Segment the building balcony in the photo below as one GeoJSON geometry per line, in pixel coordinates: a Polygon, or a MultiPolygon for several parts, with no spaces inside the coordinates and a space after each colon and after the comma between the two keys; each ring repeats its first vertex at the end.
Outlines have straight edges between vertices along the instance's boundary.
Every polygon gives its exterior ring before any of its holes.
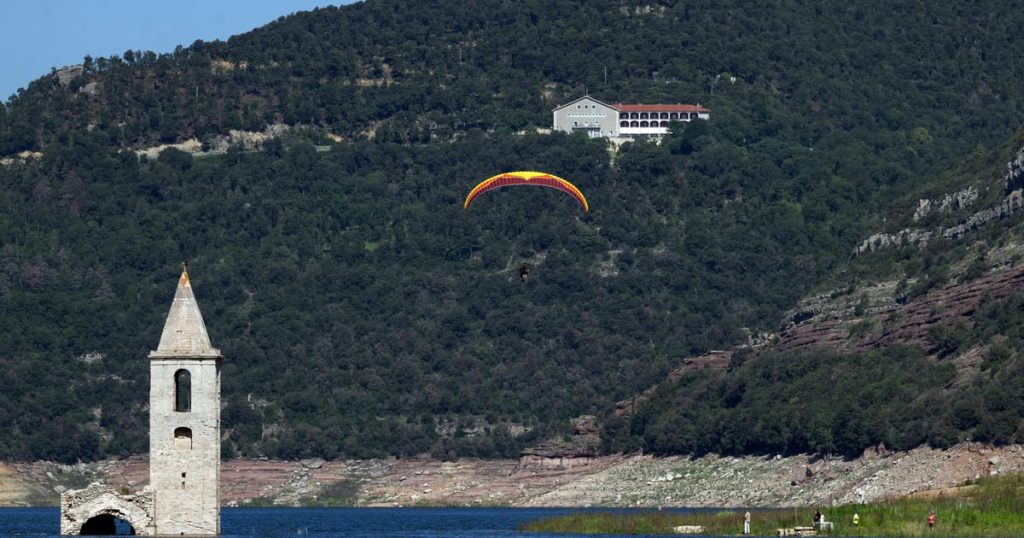
{"type": "Polygon", "coordinates": [[[673,121],[686,121],[700,117],[703,118],[707,115],[695,112],[622,112],[618,115],[620,120],[650,120],[673,121]]]}
{"type": "Polygon", "coordinates": [[[667,135],[670,129],[667,127],[620,127],[619,132],[620,136],[641,135],[667,135]]]}

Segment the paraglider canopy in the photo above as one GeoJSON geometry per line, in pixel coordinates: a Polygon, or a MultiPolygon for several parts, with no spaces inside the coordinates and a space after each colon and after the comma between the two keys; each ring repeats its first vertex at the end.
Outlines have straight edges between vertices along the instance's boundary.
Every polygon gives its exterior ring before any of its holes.
{"type": "Polygon", "coordinates": [[[464,203],[464,209],[468,209],[469,205],[480,195],[490,190],[513,185],[533,185],[546,187],[562,191],[570,195],[578,201],[585,212],[589,212],[589,204],[580,190],[571,183],[561,178],[548,173],[532,171],[517,171],[504,173],[493,176],[477,184],[469,193],[464,203]]]}

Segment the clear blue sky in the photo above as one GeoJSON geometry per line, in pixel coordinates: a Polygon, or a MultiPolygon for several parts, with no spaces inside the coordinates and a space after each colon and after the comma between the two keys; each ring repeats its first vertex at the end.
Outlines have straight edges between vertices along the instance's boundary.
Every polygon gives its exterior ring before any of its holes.
{"type": "Polygon", "coordinates": [[[0,12],[0,100],[5,101],[20,88],[50,72],[51,68],[80,63],[84,56],[105,57],[131,50],[149,50],[159,53],[173,51],[177,45],[187,46],[199,38],[205,41],[222,40],[266,24],[281,16],[322,6],[352,3],[352,0],[31,0],[11,0],[4,2],[0,12]]]}

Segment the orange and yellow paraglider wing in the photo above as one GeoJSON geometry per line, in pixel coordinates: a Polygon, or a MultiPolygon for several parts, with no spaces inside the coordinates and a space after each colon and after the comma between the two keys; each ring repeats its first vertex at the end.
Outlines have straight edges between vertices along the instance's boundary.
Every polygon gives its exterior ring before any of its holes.
{"type": "Polygon", "coordinates": [[[581,204],[585,212],[589,212],[589,205],[586,199],[580,190],[571,183],[559,177],[548,174],[541,174],[529,179],[529,183],[537,184],[556,189],[571,195],[581,204]]]}
{"type": "Polygon", "coordinates": [[[476,197],[488,191],[510,185],[518,184],[522,184],[522,177],[515,173],[503,173],[491,177],[479,183],[471,190],[464,203],[464,209],[468,207],[476,197]]]}
{"type": "Polygon", "coordinates": [[[557,176],[541,172],[521,171],[499,174],[491,177],[477,184],[469,193],[464,203],[464,208],[468,208],[471,203],[480,195],[491,190],[512,185],[534,185],[547,187],[562,191],[574,197],[581,205],[585,212],[589,212],[589,205],[583,193],[571,183],[557,176]]]}

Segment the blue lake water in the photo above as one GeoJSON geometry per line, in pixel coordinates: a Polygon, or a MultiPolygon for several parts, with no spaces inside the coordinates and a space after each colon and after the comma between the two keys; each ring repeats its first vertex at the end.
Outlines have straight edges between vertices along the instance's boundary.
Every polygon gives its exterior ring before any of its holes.
{"type": "MultiPolygon", "coordinates": [[[[293,537],[297,536],[370,538],[393,537],[411,538],[462,537],[512,537],[550,538],[579,535],[541,534],[520,532],[515,529],[521,522],[584,510],[563,508],[366,508],[224,508],[222,512],[222,532],[224,537],[293,537]]],[[[0,508],[0,536],[45,537],[59,537],[59,510],[55,508],[0,508]]]]}

